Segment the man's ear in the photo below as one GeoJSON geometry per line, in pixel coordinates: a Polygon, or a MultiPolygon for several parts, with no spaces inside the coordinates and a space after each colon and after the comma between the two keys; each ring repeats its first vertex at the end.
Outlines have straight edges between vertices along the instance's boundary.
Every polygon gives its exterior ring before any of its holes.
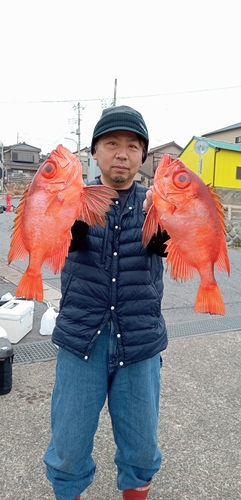
{"type": "Polygon", "coordinates": [[[96,160],[96,148],[97,144],[94,145],[96,146],[94,146],[92,155],[95,160],[96,160]]]}

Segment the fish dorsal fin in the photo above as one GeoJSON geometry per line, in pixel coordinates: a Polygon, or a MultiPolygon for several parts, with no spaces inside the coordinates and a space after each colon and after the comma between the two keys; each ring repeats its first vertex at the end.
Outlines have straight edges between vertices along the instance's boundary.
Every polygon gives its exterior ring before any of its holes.
{"type": "Polygon", "coordinates": [[[62,270],[62,269],[64,265],[65,259],[68,253],[69,245],[70,247],[71,235],[71,231],[69,231],[61,248],[53,255],[44,261],[43,264],[48,267],[52,269],[55,274],[62,270]]]}
{"type": "Polygon", "coordinates": [[[214,187],[213,187],[209,184],[208,183],[207,187],[215,203],[216,208],[219,216],[221,226],[224,233],[225,234],[226,234],[225,225],[225,221],[224,219],[225,217],[223,209],[223,206],[220,200],[220,196],[216,193],[214,187]]]}
{"type": "Polygon", "coordinates": [[[143,225],[142,234],[142,243],[144,247],[146,247],[150,241],[154,234],[157,234],[159,224],[161,228],[161,224],[160,219],[158,223],[158,217],[154,204],[152,204],[147,214],[143,225]]]}
{"type": "Polygon", "coordinates": [[[170,276],[171,278],[177,280],[179,279],[184,282],[188,280],[193,278],[197,273],[197,269],[191,266],[186,262],[180,254],[177,248],[170,238],[166,243],[167,247],[166,251],[168,253],[166,260],[167,269],[171,265],[170,276]]]}
{"type": "Polygon", "coordinates": [[[23,194],[22,198],[16,211],[16,216],[14,220],[13,228],[13,232],[10,244],[10,248],[8,256],[8,261],[9,265],[13,260],[24,260],[28,255],[28,251],[25,246],[22,235],[22,221],[23,213],[28,192],[30,184],[25,190],[23,194]]]}
{"type": "MultiPolygon", "coordinates": [[[[227,271],[228,275],[230,275],[230,263],[228,258],[226,242],[224,238],[223,244],[221,245],[220,246],[220,250],[219,255],[215,263],[215,264],[217,268],[220,272],[225,271],[227,271]]],[[[216,208],[218,213],[221,227],[222,230],[224,235],[226,236],[226,232],[225,217],[222,204],[220,201],[220,196],[216,193],[214,189],[211,185],[207,185],[207,186],[212,197],[215,203],[216,208]]]]}

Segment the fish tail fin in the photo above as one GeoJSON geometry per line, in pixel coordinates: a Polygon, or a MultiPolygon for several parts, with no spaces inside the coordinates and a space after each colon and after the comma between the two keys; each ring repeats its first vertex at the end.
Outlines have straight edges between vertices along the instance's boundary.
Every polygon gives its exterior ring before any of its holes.
{"type": "Polygon", "coordinates": [[[104,228],[106,222],[105,219],[106,212],[110,211],[110,205],[114,204],[111,198],[118,198],[118,193],[113,189],[109,187],[102,185],[89,185],[84,187],[81,199],[79,214],[78,218],[83,221],[92,226],[98,223],[104,228]]]}
{"type": "Polygon", "coordinates": [[[42,275],[41,273],[37,274],[34,274],[27,269],[24,273],[16,289],[15,293],[16,297],[23,297],[27,299],[31,299],[35,298],[40,302],[44,301],[43,300],[43,290],[42,275]]]}
{"type": "Polygon", "coordinates": [[[225,306],[219,289],[217,283],[215,283],[211,286],[205,286],[201,283],[199,287],[194,307],[194,311],[197,312],[214,314],[225,315],[225,306]]]}

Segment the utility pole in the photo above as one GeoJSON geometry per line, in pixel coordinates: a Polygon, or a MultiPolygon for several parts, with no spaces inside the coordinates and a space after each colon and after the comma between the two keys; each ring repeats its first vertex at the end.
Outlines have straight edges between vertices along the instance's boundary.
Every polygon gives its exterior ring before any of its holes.
{"type": "Polygon", "coordinates": [[[113,100],[108,99],[108,100],[101,99],[101,105],[102,109],[105,109],[111,107],[116,107],[117,91],[117,79],[115,79],[114,84],[114,96],[113,100]]]}
{"type": "Polygon", "coordinates": [[[5,177],[4,179],[5,174],[4,169],[4,146],[2,141],[0,141],[1,153],[1,165],[0,163],[2,171],[1,186],[1,191],[4,192],[5,182],[5,177]]]}
{"type": "Polygon", "coordinates": [[[80,138],[80,102],[78,102],[78,119],[77,124],[78,122],[78,127],[76,133],[78,137],[78,146],[77,151],[79,162],[80,160],[80,147],[81,143],[80,138]]]}
{"type": "Polygon", "coordinates": [[[117,106],[116,105],[117,89],[117,79],[115,79],[114,86],[114,94],[113,107],[117,106]]]}
{"type": "Polygon", "coordinates": [[[81,124],[80,126],[81,120],[81,113],[85,108],[85,107],[80,105],[80,102],[78,102],[77,105],[73,105],[73,109],[76,111],[77,109],[77,119],[75,118],[69,119],[68,122],[72,124],[76,124],[77,122],[77,128],[75,132],[73,131],[69,132],[72,134],[78,135],[77,136],[77,141],[75,141],[77,145],[77,156],[80,161],[81,140],[81,124]]]}
{"type": "MultiPolygon", "coordinates": [[[[81,125],[80,127],[81,119],[81,112],[86,108],[82,106],[80,106],[80,102],[78,102],[76,107],[76,105],[75,104],[72,108],[76,110],[77,107],[77,128],[78,127],[75,133],[76,134],[78,139],[77,142],[77,154],[79,161],[80,159],[81,141],[81,125]]],[[[76,121],[75,122],[76,124],[76,121]]]]}

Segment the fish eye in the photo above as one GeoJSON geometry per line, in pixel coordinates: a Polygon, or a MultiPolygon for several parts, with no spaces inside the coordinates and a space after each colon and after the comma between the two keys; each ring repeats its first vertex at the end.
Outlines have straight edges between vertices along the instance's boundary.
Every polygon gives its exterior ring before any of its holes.
{"type": "Polygon", "coordinates": [[[178,172],[174,174],[173,178],[173,182],[175,186],[182,189],[183,188],[185,188],[189,186],[191,182],[191,179],[188,173],[184,171],[182,172],[178,172]]]}
{"type": "Polygon", "coordinates": [[[50,178],[51,178],[55,175],[56,171],[56,166],[53,164],[49,162],[43,166],[42,173],[43,176],[49,179],[50,178]]]}

